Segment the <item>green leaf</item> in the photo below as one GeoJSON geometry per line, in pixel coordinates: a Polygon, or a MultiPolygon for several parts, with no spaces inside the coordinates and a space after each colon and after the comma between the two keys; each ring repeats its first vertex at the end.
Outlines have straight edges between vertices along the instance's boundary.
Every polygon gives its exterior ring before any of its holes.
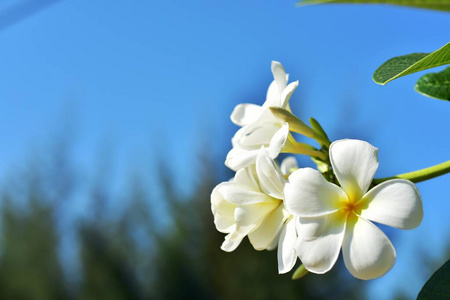
{"type": "Polygon", "coordinates": [[[383,85],[397,78],[434,67],[445,65],[450,63],[450,43],[447,43],[445,46],[429,54],[425,53],[416,53],[395,57],[387,61],[378,68],[373,75],[373,80],[377,83],[383,85]]]}
{"type": "Polygon", "coordinates": [[[450,101],[450,67],[447,67],[446,69],[438,73],[430,73],[425,75],[420,78],[416,84],[415,89],[418,92],[426,96],[442,100],[450,101]]]}
{"type": "Polygon", "coordinates": [[[436,271],[426,283],[423,287],[418,296],[416,300],[444,300],[442,299],[450,300],[450,260],[448,260],[443,266],[436,271]]]}
{"type": "Polygon", "coordinates": [[[384,4],[399,5],[413,7],[446,11],[450,11],[450,0],[305,0],[298,2],[299,6],[315,4],[338,4],[342,3],[359,4],[384,4]]]}

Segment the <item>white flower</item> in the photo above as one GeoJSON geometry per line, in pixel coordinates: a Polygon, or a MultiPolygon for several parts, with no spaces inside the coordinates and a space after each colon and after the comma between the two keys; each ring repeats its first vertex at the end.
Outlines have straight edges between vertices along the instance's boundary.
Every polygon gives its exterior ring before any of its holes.
{"type": "Polygon", "coordinates": [[[269,87],[265,103],[261,106],[254,104],[240,104],[236,106],[231,115],[232,122],[241,127],[236,133],[232,140],[233,149],[228,153],[225,164],[231,169],[236,171],[240,169],[254,164],[259,150],[262,146],[268,147],[272,158],[276,158],[287,140],[291,141],[288,125],[276,118],[271,112],[269,108],[273,106],[281,107],[290,111],[289,100],[292,94],[298,86],[298,80],[287,85],[288,77],[281,63],[273,61],[271,67],[274,78],[274,80],[269,87]],[[272,140],[275,134],[277,139],[272,140]]]}
{"type": "MultiPolygon", "coordinates": [[[[282,274],[289,272],[294,266],[297,259],[297,255],[295,249],[295,242],[297,238],[297,234],[296,230],[295,225],[298,221],[298,217],[294,216],[290,216],[286,221],[281,232],[278,244],[278,265],[279,273],[282,274]]],[[[285,177],[290,175],[292,171],[298,169],[297,160],[292,156],[286,158],[281,162],[280,168],[281,172],[285,177]]]]}
{"type": "Polygon", "coordinates": [[[296,237],[295,223],[292,217],[285,208],[283,202],[283,189],[286,181],[278,166],[271,158],[266,149],[262,148],[258,151],[256,165],[246,168],[240,169],[232,180],[219,184],[213,191],[211,197],[212,210],[216,227],[220,232],[228,233],[221,247],[225,251],[234,251],[244,237],[248,235],[250,242],[256,250],[271,250],[278,246],[279,273],[285,273],[291,270],[297,259],[294,248],[296,237]]]}
{"type": "Polygon", "coordinates": [[[321,274],[330,270],[336,262],[341,248],[346,267],[354,277],[366,280],[382,276],[392,268],[396,258],[395,249],[384,233],[370,221],[372,221],[401,229],[411,229],[420,225],[423,215],[423,209],[420,195],[414,184],[407,180],[395,179],[384,182],[368,191],[378,166],[377,149],[367,142],[356,140],[339,140],[330,145],[330,160],[335,174],[341,187],[329,182],[317,171],[309,168],[299,169],[291,174],[284,190],[286,207],[294,215],[299,217],[297,228],[298,239],[295,246],[297,253],[307,270],[321,274]]]}

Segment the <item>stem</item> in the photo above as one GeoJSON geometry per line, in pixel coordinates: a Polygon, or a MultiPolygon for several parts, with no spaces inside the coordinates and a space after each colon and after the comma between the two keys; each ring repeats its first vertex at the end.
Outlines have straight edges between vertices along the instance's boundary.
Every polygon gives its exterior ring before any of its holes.
{"type": "Polygon", "coordinates": [[[307,145],[308,144],[298,143],[297,143],[295,148],[283,150],[282,152],[285,153],[300,154],[307,155],[312,157],[316,157],[322,160],[326,160],[328,157],[325,153],[318,150],[309,149],[303,145],[307,145]]]}
{"type": "Polygon", "coordinates": [[[331,143],[328,139],[328,138],[323,136],[320,134],[316,132],[315,133],[315,134],[313,138],[322,146],[329,147],[331,143]]]}
{"type": "Polygon", "coordinates": [[[318,122],[314,120],[315,123],[317,123],[320,130],[317,130],[317,128],[311,128],[298,118],[289,111],[283,108],[279,107],[269,107],[273,115],[283,122],[287,122],[289,125],[289,130],[303,135],[316,140],[321,146],[329,147],[330,143],[325,133],[318,122]]]}
{"type": "Polygon", "coordinates": [[[450,160],[440,164],[430,167],[415,171],[394,176],[376,179],[373,181],[375,185],[391,179],[395,179],[397,178],[402,179],[406,179],[416,183],[434,178],[445,174],[450,173],[450,160]]]}
{"type": "Polygon", "coordinates": [[[324,161],[328,158],[327,154],[319,150],[317,150],[313,147],[311,145],[299,142],[296,141],[293,136],[289,133],[287,140],[284,146],[283,145],[282,153],[286,153],[299,154],[307,155],[312,157],[316,157],[324,161]]]}

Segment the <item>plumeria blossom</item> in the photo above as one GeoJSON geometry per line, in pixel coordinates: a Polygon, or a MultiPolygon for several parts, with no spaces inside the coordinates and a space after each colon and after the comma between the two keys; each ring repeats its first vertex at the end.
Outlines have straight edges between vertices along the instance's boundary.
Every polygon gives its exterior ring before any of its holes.
{"type": "Polygon", "coordinates": [[[396,179],[385,181],[368,191],[378,166],[377,148],[364,141],[354,140],[340,140],[331,144],[329,152],[332,167],[341,187],[327,181],[318,171],[308,168],[299,169],[290,175],[284,190],[286,207],[294,215],[299,217],[296,225],[298,237],[295,246],[298,255],[307,270],[321,274],[330,270],[336,262],[341,248],[346,267],[354,277],[366,280],[381,277],[392,268],[396,258],[396,252],[390,241],[382,231],[374,225],[371,221],[402,229],[413,229],[421,223],[423,212],[421,197],[415,185],[408,180],[396,179]]]}
{"type": "Polygon", "coordinates": [[[292,148],[295,142],[289,132],[289,128],[288,124],[281,121],[272,114],[269,108],[274,106],[283,108],[290,111],[289,101],[293,93],[298,85],[298,81],[288,84],[288,77],[283,66],[279,62],[273,61],[271,67],[274,79],[270,85],[267,92],[266,100],[262,106],[254,104],[240,104],[236,106],[231,115],[232,122],[241,127],[232,139],[232,143],[233,147],[228,154],[225,163],[229,168],[236,171],[240,169],[254,164],[259,150],[263,146],[268,147],[272,158],[276,158],[283,147],[292,148]],[[274,135],[276,139],[272,141],[274,135]]]}
{"type": "MultiPolygon", "coordinates": [[[[294,266],[297,259],[297,255],[295,249],[295,242],[297,238],[297,233],[295,224],[298,222],[298,217],[291,215],[286,221],[280,234],[278,245],[278,263],[279,273],[282,274],[289,272],[294,266]]],[[[290,156],[285,158],[282,162],[280,166],[280,170],[284,177],[288,177],[292,172],[292,170],[298,169],[297,161],[294,156],[290,156]]]]}
{"type": "MultiPolygon", "coordinates": [[[[217,230],[227,234],[221,248],[228,252],[235,250],[239,245],[244,237],[248,236],[251,243],[256,250],[272,250],[278,246],[279,273],[285,273],[291,270],[295,263],[297,258],[294,248],[294,244],[297,236],[294,219],[284,207],[283,196],[283,191],[286,180],[279,167],[271,158],[266,149],[262,147],[258,152],[255,165],[241,169],[236,173],[235,177],[228,182],[221,183],[212,191],[211,198],[212,211],[214,215],[214,220],[217,230]]],[[[292,161],[284,164],[289,167],[293,165],[292,161]]]]}

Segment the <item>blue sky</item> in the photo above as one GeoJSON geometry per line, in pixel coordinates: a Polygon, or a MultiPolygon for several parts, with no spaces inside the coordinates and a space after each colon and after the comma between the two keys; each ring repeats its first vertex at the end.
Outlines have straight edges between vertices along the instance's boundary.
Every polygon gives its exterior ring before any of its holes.
{"type": "MultiPolygon", "coordinates": [[[[373,71],[382,63],[393,56],[416,52],[431,52],[448,42],[450,19],[446,13],[389,6],[367,6],[337,5],[296,8],[293,0],[254,1],[109,1],[65,0],[0,31],[0,134],[2,141],[0,152],[0,178],[5,178],[11,169],[20,164],[35,147],[46,143],[56,129],[72,117],[76,125],[77,139],[73,151],[79,164],[90,170],[98,155],[98,149],[106,138],[113,141],[119,170],[127,171],[144,160],[154,163],[155,153],[163,153],[176,171],[175,177],[181,190],[190,193],[195,182],[197,153],[202,139],[210,142],[208,148],[221,165],[230,146],[230,139],[236,129],[229,120],[229,115],[236,104],[244,102],[262,103],[271,78],[270,61],[275,60],[282,62],[293,80],[299,79],[300,85],[291,101],[295,113],[306,119],[312,116],[320,121],[332,139],[347,138],[365,138],[379,148],[380,164],[377,176],[388,176],[429,166],[449,159],[450,141],[447,130],[450,106],[447,102],[429,99],[415,93],[412,87],[421,74],[417,74],[394,81],[383,87],[375,84],[371,78],[373,71]]],[[[371,284],[373,295],[388,295],[404,275],[413,258],[410,250],[419,246],[429,253],[434,253],[448,242],[448,213],[450,206],[444,189],[450,182],[449,175],[418,185],[424,200],[425,217],[421,228],[412,231],[396,233],[397,264],[389,274],[371,284]]],[[[412,283],[405,290],[410,296],[416,295],[425,279],[409,274],[412,283]]],[[[2,4],[0,10],[8,8],[2,4]]]]}

